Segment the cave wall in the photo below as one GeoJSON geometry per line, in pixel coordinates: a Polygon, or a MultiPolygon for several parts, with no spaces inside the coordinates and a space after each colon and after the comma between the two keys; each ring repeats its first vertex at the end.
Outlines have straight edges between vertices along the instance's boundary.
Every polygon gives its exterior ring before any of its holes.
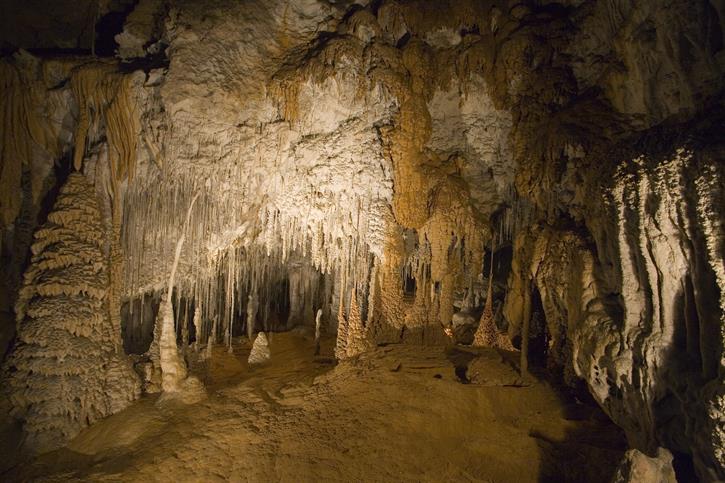
{"type": "Polygon", "coordinates": [[[656,148],[620,165],[612,178],[599,179],[589,198],[592,209],[584,227],[571,223],[558,228],[541,222],[517,235],[505,311],[513,335],[521,332],[525,318],[531,317],[531,301],[535,288],[540,293],[550,338],[548,362],[570,385],[583,378],[597,401],[627,433],[632,446],[654,455],[659,445],[683,453],[692,453],[705,481],[720,478],[723,430],[722,403],[723,373],[722,225],[722,144],[713,143],[712,130],[706,132],[704,146],[693,140],[669,151],[662,147],[671,145],[676,136],[664,138],[658,132],[656,148]]]}
{"type": "MultiPolygon", "coordinates": [[[[723,349],[722,133],[725,6],[719,1],[504,1],[260,2],[140,0],[125,16],[114,59],[78,55],[77,47],[89,44],[83,28],[68,29],[68,39],[19,31],[4,46],[77,48],[73,55],[20,51],[2,60],[2,79],[9,93],[4,102],[1,217],[5,258],[18,275],[5,293],[11,306],[30,242],[8,244],[25,225],[37,226],[42,198],[53,183],[53,162],[75,160],[94,182],[110,236],[106,250],[118,258],[112,292],[117,306],[163,291],[187,210],[197,196],[178,269],[176,291],[199,306],[207,333],[216,319],[221,334],[254,293],[262,302],[287,287],[293,324],[322,305],[329,330],[341,323],[373,340],[440,341],[455,317],[480,312],[486,295],[483,255],[495,245],[514,249],[503,316],[510,338],[521,336],[535,293],[539,294],[548,330],[547,364],[573,386],[582,380],[611,417],[627,431],[632,445],[652,455],[658,446],[692,454],[702,479],[723,478],[723,349]],[[36,210],[23,218],[21,205],[36,210]]],[[[108,12],[127,8],[110,2],[108,12]]],[[[364,347],[357,332],[352,345],[364,347]]]]}

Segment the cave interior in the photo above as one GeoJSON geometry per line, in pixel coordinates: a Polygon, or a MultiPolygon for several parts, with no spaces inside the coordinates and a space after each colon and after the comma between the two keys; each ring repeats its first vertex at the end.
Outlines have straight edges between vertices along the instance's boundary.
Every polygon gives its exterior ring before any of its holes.
{"type": "Polygon", "coordinates": [[[9,481],[420,481],[714,482],[725,481],[725,0],[6,0],[0,3],[0,268],[0,454],[0,480],[9,481]]]}

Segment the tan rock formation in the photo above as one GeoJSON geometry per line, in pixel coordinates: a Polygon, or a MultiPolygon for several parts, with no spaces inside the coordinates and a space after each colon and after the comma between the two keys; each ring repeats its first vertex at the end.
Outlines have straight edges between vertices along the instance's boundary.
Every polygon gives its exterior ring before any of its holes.
{"type": "Polygon", "coordinates": [[[59,447],[71,439],[83,428],[104,417],[119,411],[140,395],[139,381],[128,360],[114,351],[122,335],[111,326],[107,310],[109,283],[108,266],[102,250],[104,239],[95,191],[83,174],[72,173],[63,187],[46,224],[36,233],[33,254],[16,307],[18,330],[17,340],[4,366],[4,379],[15,409],[24,422],[25,444],[31,450],[41,452],[59,447]]]}

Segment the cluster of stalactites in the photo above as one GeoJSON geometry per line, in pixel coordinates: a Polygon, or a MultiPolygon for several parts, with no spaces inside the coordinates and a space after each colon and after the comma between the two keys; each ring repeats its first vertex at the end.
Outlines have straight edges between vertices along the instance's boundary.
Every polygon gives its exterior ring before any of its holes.
{"type": "MultiPolygon", "coordinates": [[[[239,191],[231,191],[224,196],[219,195],[220,187],[212,180],[200,186],[198,176],[181,174],[164,176],[165,181],[151,188],[137,182],[131,186],[125,199],[123,244],[127,262],[125,293],[130,295],[162,285],[164,269],[171,257],[173,246],[191,197],[199,192],[200,198],[192,213],[180,273],[182,277],[190,276],[202,278],[215,272],[214,264],[239,246],[251,247],[255,245],[263,247],[268,256],[286,261],[294,251],[309,259],[314,267],[324,273],[329,273],[345,260],[364,254],[372,249],[365,236],[378,221],[370,215],[377,207],[361,198],[349,206],[333,202],[315,220],[302,210],[291,211],[288,207],[277,207],[261,198],[254,198],[244,191],[244,182],[232,183],[227,180],[241,179],[244,175],[241,168],[237,173],[226,172],[206,175],[212,178],[224,178],[228,181],[219,185],[239,187],[239,191]],[[265,202],[265,206],[249,203],[250,199],[265,202]],[[164,266],[148,266],[158,259],[164,266]]],[[[373,248],[377,255],[381,255],[379,248],[373,248]]]]}
{"type": "MultiPolygon", "coordinates": [[[[249,248],[238,247],[225,253],[224,257],[215,263],[215,276],[190,280],[182,278],[174,287],[174,305],[176,329],[183,337],[184,327],[193,321],[188,319],[193,312],[194,338],[197,345],[211,346],[220,342],[232,348],[232,336],[241,332],[245,325],[249,334],[257,330],[269,331],[290,329],[296,324],[311,325],[317,309],[323,310],[325,325],[332,331],[335,326],[334,307],[340,303],[345,307],[351,305],[353,296],[359,301],[357,311],[368,320],[372,317],[372,304],[369,293],[374,282],[375,258],[368,254],[366,259],[348,259],[329,274],[324,274],[313,267],[310,260],[302,257],[300,253],[294,251],[287,260],[283,260],[279,251],[268,256],[264,247],[253,246],[249,248]],[[289,312],[289,320],[278,320],[279,314],[289,312]],[[253,320],[249,320],[250,302],[253,306],[251,312],[257,316],[253,320]]],[[[360,325],[371,326],[360,318],[360,325]]]]}
{"type": "MultiPolygon", "coordinates": [[[[218,329],[227,338],[234,330],[233,321],[243,314],[248,297],[254,293],[260,303],[260,318],[265,321],[273,309],[270,305],[279,297],[279,287],[289,279],[290,272],[299,259],[309,265],[311,275],[303,277],[305,294],[317,293],[320,279],[345,271],[360,294],[366,294],[371,261],[374,257],[366,237],[374,220],[370,213],[373,208],[361,200],[355,205],[343,208],[340,204],[329,205],[324,217],[312,220],[303,213],[292,216],[288,211],[244,203],[243,192],[228,195],[226,204],[220,204],[219,190],[211,183],[201,186],[194,176],[174,175],[173,180],[151,189],[140,182],[131,184],[126,197],[122,238],[125,257],[125,294],[131,299],[141,293],[161,291],[172,260],[173,246],[192,196],[198,194],[199,198],[191,214],[175,286],[178,296],[202,306],[204,311],[202,315],[203,336],[208,337],[216,319],[218,329]]],[[[236,186],[243,191],[244,184],[227,183],[226,186],[236,186]]],[[[239,174],[226,173],[231,178],[239,174]]]]}
{"type": "Polygon", "coordinates": [[[73,72],[71,78],[71,88],[79,109],[79,116],[74,138],[75,148],[73,162],[76,170],[81,170],[90,131],[96,131],[99,124],[103,123],[109,147],[109,155],[111,179],[109,189],[113,195],[117,195],[118,183],[126,178],[132,178],[135,170],[137,141],[140,129],[138,107],[132,97],[132,77],[118,72],[118,66],[112,63],[99,62],[82,65],[73,72]]]}
{"type": "Polygon", "coordinates": [[[509,185],[504,192],[504,202],[500,211],[493,221],[493,230],[496,238],[494,241],[497,246],[501,246],[512,241],[521,230],[531,224],[537,214],[534,205],[526,198],[520,196],[513,185],[509,185]]]}

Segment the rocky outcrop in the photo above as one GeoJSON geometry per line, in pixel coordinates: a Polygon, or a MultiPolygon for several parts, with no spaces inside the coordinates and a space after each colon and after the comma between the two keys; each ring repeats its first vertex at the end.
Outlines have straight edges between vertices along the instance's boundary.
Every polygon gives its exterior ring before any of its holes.
{"type": "Polygon", "coordinates": [[[627,451],[612,480],[612,483],[676,483],[677,479],[672,464],[672,455],[666,450],[659,447],[655,458],[651,458],[636,450],[631,450],[627,451]]]}

